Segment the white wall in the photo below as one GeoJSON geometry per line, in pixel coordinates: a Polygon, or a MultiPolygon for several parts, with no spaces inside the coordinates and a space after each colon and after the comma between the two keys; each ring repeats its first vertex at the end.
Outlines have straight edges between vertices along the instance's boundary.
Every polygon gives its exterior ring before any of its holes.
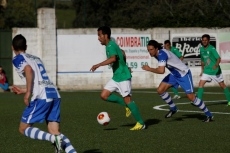
{"type": "MultiPolygon", "coordinates": [[[[26,52],[39,56],[44,62],[49,75],[53,82],[57,84],[61,89],[70,90],[78,90],[101,89],[108,80],[113,76],[110,70],[109,72],[107,67],[100,68],[98,72],[94,73],[90,73],[89,70],[93,64],[100,62],[106,58],[103,45],[102,47],[97,39],[97,28],[77,29],[58,29],[56,34],[55,17],[55,11],[52,9],[38,9],[38,28],[13,28],[13,37],[17,34],[23,34],[27,39],[28,48],[26,52]],[[84,41],[80,39],[82,41],[76,41],[69,39],[73,36],[89,36],[89,40],[84,41]],[[66,36],[67,40],[70,49],[64,49],[60,36],[66,36]],[[78,65],[80,60],[82,64],[78,65]]],[[[185,34],[191,36],[199,34],[210,33],[214,34],[218,37],[219,34],[230,33],[230,28],[217,29],[197,28],[156,28],[145,30],[138,30],[127,28],[112,28],[112,35],[150,35],[151,37],[159,42],[163,42],[171,36],[178,34],[185,34]]],[[[159,75],[147,72],[134,70],[132,82],[133,88],[156,88],[167,73],[163,75],[159,75]]],[[[229,65],[223,64],[223,72],[226,84],[230,86],[230,70],[229,65]]],[[[192,70],[194,85],[197,86],[199,81],[200,67],[192,67],[191,70],[192,70]]],[[[14,84],[23,85],[20,79],[14,71],[14,84]]],[[[150,62],[152,67],[156,67],[157,65],[156,61],[153,57],[150,62]]],[[[208,83],[207,86],[216,86],[216,83],[208,83]]],[[[217,41],[217,49],[219,49],[218,40],[217,41]]]]}

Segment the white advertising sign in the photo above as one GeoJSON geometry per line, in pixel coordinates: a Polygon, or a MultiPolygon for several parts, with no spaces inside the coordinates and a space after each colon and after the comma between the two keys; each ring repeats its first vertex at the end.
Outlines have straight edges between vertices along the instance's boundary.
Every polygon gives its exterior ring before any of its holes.
{"type": "MultiPolygon", "coordinates": [[[[90,69],[93,65],[106,60],[105,46],[102,46],[98,40],[98,35],[58,35],[57,39],[58,49],[58,73],[90,73],[90,69]]],[[[127,59],[127,65],[132,68],[132,71],[144,71],[140,68],[146,64],[150,65],[150,60],[151,62],[150,56],[147,50],[147,44],[150,39],[150,35],[128,34],[126,35],[122,34],[120,35],[112,35],[112,36],[120,47],[122,49],[125,51],[127,59]]],[[[97,68],[96,72],[111,71],[111,68],[108,66],[97,68]]]]}

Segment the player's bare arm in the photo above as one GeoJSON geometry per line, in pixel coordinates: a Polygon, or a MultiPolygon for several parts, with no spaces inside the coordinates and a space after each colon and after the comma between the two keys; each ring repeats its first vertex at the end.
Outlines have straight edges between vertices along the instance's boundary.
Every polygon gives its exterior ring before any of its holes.
{"type": "Polygon", "coordinates": [[[156,68],[151,68],[147,65],[145,65],[141,68],[144,70],[152,72],[158,74],[164,74],[165,72],[165,66],[160,66],[156,68]]]}
{"type": "Polygon", "coordinates": [[[26,93],[26,88],[21,88],[15,85],[12,86],[12,91],[16,94],[22,94],[26,93]]]}
{"type": "MultiPolygon", "coordinates": [[[[126,63],[126,56],[125,51],[121,49],[122,52],[124,57],[126,63]]],[[[132,67],[128,67],[131,73],[133,72],[131,68],[132,67]]]]}
{"type": "Polygon", "coordinates": [[[26,92],[24,98],[24,102],[28,107],[29,103],[29,99],[32,91],[33,79],[33,70],[30,65],[26,65],[28,66],[25,66],[24,70],[26,79],[26,92]]]}
{"type": "Polygon", "coordinates": [[[116,56],[113,56],[104,61],[98,64],[91,66],[93,67],[89,70],[93,72],[95,71],[95,70],[101,66],[103,66],[111,64],[115,62],[116,60],[116,56]]]}
{"type": "Polygon", "coordinates": [[[201,71],[200,76],[202,76],[204,68],[204,62],[201,62],[201,71]]]}
{"type": "Polygon", "coordinates": [[[215,65],[213,66],[213,70],[214,69],[218,68],[221,61],[221,58],[218,58],[215,65]]]}

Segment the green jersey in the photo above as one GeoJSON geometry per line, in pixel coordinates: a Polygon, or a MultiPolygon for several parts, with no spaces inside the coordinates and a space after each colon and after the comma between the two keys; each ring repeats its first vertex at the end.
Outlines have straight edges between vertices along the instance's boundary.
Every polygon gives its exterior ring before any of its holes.
{"type": "Polygon", "coordinates": [[[106,52],[107,58],[109,58],[113,56],[116,56],[116,61],[113,63],[111,65],[113,71],[113,75],[112,79],[117,82],[119,82],[127,80],[131,78],[131,73],[124,59],[124,56],[120,48],[115,42],[110,40],[108,44],[106,46],[106,52]]]}
{"type": "Polygon", "coordinates": [[[218,58],[220,58],[220,57],[216,50],[212,45],[208,45],[206,48],[202,46],[201,48],[200,46],[200,52],[201,60],[204,64],[204,68],[203,73],[210,75],[217,75],[221,74],[221,69],[219,65],[216,69],[213,69],[214,65],[215,65],[218,58]]]}
{"type": "Polygon", "coordinates": [[[171,47],[170,51],[174,53],[178,58],[181,58],[182,56],[179,50],[175,47],[171,47]]]}

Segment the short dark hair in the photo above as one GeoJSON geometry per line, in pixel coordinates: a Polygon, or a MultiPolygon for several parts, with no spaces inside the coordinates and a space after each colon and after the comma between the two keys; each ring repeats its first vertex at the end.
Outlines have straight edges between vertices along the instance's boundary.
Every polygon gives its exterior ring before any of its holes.
{"type": "Polygon", "coordinates": [[[210,35],[208,34],[204,34],[203,36],[202,34],[202,39],[204,38],[208,38],[206,39],[210,40],[210,35]]]}
{"type": "Polygon", "coordinates": [[[26,42],[27,44],[25,37],[23,35],[19,34],[15,36],[12,41],[12,45],[15,51],[24,50],[25,51],[27,47],[26,42]]]}
{"type": "Polygon", "coordinates": [[[111,34],[111,30],[110,27],[106,26],[103,26],[99,27],[97,31],[102,31],[102,35],[103,33],[105,35],[106,33],[109,39],[110,39],[111,34]]]}
{"type": "Polygon", "coordinates": [[[170,44],[171,46],[171,44],[170,40],[166,40],[165,39],[164,44],[170,44]]]}
{"type": "Polygon", "coordinates": [[[151,40],[148,42],[148,46],[154,46],[154,48],[162,49],[162,45],[155,40],[151,40]]]}

